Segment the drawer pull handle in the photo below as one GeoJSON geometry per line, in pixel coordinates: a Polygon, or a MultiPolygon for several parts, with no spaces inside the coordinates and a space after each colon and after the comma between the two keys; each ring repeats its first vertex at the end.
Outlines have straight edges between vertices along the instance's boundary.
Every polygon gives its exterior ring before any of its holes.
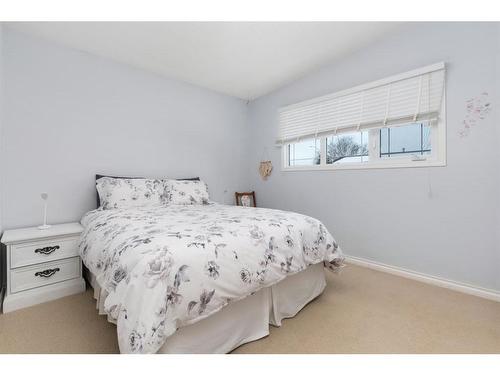
{"type": "Polygon", "coordinates": [[[48,255],[52,253],[56,250],[60,248],[61,247],[57,245],[55,246],[50,246],[42,248],[39,248],[34,251],[36,253],[45,254],[43,255],[48,255]]]}
{"type": "Polygon", "coordinates": [[[37,272],[36,271],[35,276],[39,276],[41,277],[48,278],[52,276],[57,272],[60,271],[60,268],[55,268],[53,269],[48,269],[43,271],[37,272]]]}

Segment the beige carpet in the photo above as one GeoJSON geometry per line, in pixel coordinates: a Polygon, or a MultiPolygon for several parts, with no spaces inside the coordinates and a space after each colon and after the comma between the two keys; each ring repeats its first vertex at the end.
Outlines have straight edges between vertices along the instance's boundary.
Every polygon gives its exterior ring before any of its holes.
{"type": "MultiPolygon", "coordinates": [[[[486,300],[356,266],[348,265],[340,276],[327,273],[328,285],[324,294],[304,308],[295,318],[285,320],[280,328],[271,327],[270,335],[258,341],[244,345],[233,352],[238,353],[500,353],[500,303],[486,300]]],[[[0,316],[0,353],[116,353],[118,349],[116,339],[116,327],[97,314],[91,291],[0,316]]]]}

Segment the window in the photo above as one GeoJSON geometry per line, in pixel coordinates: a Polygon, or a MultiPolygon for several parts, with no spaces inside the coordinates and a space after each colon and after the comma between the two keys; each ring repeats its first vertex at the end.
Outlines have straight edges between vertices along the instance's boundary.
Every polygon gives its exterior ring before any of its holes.
{"type": "Polygon", "coordinates": [[[364,132],[348,133],[340,135],[332,136],[326,138],[326,164],[331,164],[338,163],[336,164],[351,163],[361,163],[369,160],[368,147],[368,131],[362,131],[364,132]]]}
{"type": "Polygon", "coordinates": [[[277,142],[283,146],[283,166],[285,170],[405,167],[446,165],[445,138],[444,62],[334,94],[285,107],[280,110],[280,136],[277,142]]]}
{"type": "Polygon", "coordinates": [[[288,144],[287,148],[288,156],[288,166],[295,166],[320,165],[320,148],[318,139],[314,138],[315,139],[310,139],[300,142],[288,144]]]}
{"type": "Polygon", "coordinates": [[[404,126],[382,129],[380,131],[380,157],[383,158],[403,156],[411,155],[413,157],[424,156],[431,155],[431,141],[430,136],[431,128],[429,124],[421,122],[423,123],[415,123],[404,126]]]}

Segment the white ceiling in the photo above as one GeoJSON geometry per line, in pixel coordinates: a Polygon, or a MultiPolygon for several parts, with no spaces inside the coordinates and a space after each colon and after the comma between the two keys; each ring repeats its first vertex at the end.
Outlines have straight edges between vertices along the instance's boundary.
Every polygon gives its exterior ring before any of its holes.
{"type": "Polygon", "coordinates": [[[275,90],[300,77],[333,61],[358,50],[400,27],[401,23],[371,22],[230,22],[39,22],[24,22],[20,23],[8,23],[7,26],[19,31],[39,36],[81,50],[105,57],[239,98],[251,100],[275,90]]]}

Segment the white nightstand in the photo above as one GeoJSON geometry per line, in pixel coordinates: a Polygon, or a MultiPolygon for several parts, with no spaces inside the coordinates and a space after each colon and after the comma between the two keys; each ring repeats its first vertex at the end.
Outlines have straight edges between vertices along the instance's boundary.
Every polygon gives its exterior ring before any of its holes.
{"type": "Polygon", "coordinates": [[[78,223],[67,223],[69,224],[53,225],[50,229],[41,230],[37,228],[31,228],[7,230],[3,234],[1,242],[7,246],[6,268],[7,276],[7,287],[3,305],[4,313],[69,295],[85,291],[85,283],[82,277],[82,269],[81,260],[78,254],[78,245],[80,234],[84,228],[78,223]]]}

